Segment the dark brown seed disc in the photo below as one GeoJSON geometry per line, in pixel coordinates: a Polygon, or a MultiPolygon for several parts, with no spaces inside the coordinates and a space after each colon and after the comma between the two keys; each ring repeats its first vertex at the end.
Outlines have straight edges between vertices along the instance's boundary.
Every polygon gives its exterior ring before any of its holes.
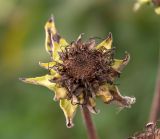
{"type": "Polygon", "coordinates": [[[87,102],[89,97],[93,97],[91,96],[96,93],[96,91],[100,85],[102,85],[107,82],[108,83],[112,84],[113,82],[113,78],[118,76],[117,72],[111,67],[113,62],[114,50],[112,49],[107,50],[109,49],[102,48],[98,50],[94,49],[93,45],[91,50],[91,46],[90,48],[91,43],[87,42],[88,43],[82,43],[80,40],[77,44],[77,42],[72,43],[71,45],[67,47],[65,51],[59,53],[60,59],[64,62],[61,64],[57,63],[53,68],[57,70],[57,72],[61,75],[61,79],[53,79],[53,83],[54,82],[58,83],[64,87],[68,89],[69,95],[68,93],[69,98],[72,98],[72,95],[79,96],[83,93],[84,99],[86,104],[87,102]],[[81,92],[78,91],[81,90],[81,92]]]}

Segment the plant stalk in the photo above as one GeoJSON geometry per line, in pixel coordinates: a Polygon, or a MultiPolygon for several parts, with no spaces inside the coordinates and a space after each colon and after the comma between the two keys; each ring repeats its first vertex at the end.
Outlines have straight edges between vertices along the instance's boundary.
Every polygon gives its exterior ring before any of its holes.
{"type": "Polygon", "coordinates": [[[156,123],[158,119],[158,115],[160,114],[160,61],[159,59],[158,71],[156,84],[154,97],[153,98],[152,107],[151,108],[149,122],[153,122],[156,123]]]}
{"type": "Polygon", "coordinates": [[[88,139],[98,139],[98,138],[95,126],[94,125],[92,120],[91,115],[87,107],[86,106],[82,106],[81,109],[82,114],[83,116],[84,122],[86,126],[87,129],[88,139]]]}

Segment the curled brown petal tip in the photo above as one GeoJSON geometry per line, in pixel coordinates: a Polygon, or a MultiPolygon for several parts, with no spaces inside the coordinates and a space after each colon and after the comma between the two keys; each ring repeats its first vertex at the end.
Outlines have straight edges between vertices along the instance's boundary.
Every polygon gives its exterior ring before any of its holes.
{"type": "Polygon", "coordinates": [[[66,122],[67,129],[68,128],[72,128],[74,125],[71,119],[69,118],[66,122]]]}
{"type": "Polygon", "coordinates": [[[89,105],[87,105],[88,110],[92,113],[95,114],[99,114],[100,112],[100,110],[95,107],[93,107],[89,105]]]}
{"type": "Polygon", "coordinates": [[[81,42],[82,41],[82,37],[84,34],[85,33],[81,33],[78,37],[76,41],[76,43],[81,42]]]}

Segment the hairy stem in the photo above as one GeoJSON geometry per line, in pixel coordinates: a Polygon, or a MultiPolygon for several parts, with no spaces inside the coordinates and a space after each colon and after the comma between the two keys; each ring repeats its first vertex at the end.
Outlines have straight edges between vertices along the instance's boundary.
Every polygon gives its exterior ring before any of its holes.
{"type": "Polygon", "coordinates": [[[82,106],[81,108],[83,109],[81,109],[84,120],[84,122],[86,126],[88,135],[88,139],[98,139],[98,138],[97,134],[96,129],[92,121],[91,115],[89,111],[86,106],[82,106]]]}
{"type": "Polygon", "coordinates": [[[158,67],[158,72],[156,84],[155,93],[153,100],[151,109],[150,113],[150,117],[149,122],[155,122],[153,123],[157,122],[158,118],[158,116],[160,113],[160,63],[158,67]]]}

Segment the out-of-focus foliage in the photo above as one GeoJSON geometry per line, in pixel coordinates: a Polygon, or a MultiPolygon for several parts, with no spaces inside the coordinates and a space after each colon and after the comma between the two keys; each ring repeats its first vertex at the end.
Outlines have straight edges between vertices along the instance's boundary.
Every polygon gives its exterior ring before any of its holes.
{"type": "Polygon", "coordinates": [[[0,139],[15,139],[19,138],[26,139],[64,139],[62,138],[79,139],[86,138],[86,132],[82,121],[80,112],[76,115],[75,120],[76,126],[72,129],[67,129],[64,125],[64,120],[62,111],[58,109],[58,104],[50,99],[53,95],[47,88],[24,84],[18,81],[18,77],[24,76],[28,77],[33,75],[37,76],[48,73],[37,66],[39,61],[49,61],[49,56],[45,53],[44,44],[44,23],[49,18],[52,13],[55,15],[57,28],[63,36],[69,40],[75,40],[80,33],[84,32],[86,38],[97,36],[103,38],[111,31],[114,39],[113,44],[117,49],[116,57],[122,57],[124,51],[128,51],[131,55],[131,60],[117,84],[122,83],[118,86],[122,94],[127,95],[133,94],[137,99],[136,104],[130,109],[123,110],[118,113],[117,107],[102,104],[100,101],[97,105],[101,110],[100,114],[93,117],[95,123],[99,134],[100,138],[117,139],[123,139],[140,129],[147,122],[154,90],[155,83],[158,64],[158,56],[160,45],[160,17],[154,13],[150,7],[144,6],[137,13],[132,12],[134,1],[108,0],[67,0],[69,1],[61,0],[13,0],[0,0],[0,75],[1,78],[0,83],[0,139]]]}
{"type": "Polygon", "coordinates": [[[133,8],[135,12],[136,11],[139,10],[141,6],[149,4],[147,5],[151,5],[155,7],[155,13],[159,15],[160,15],[160,1],[158,0],[137,0],[137,2],[135,3],[133,8]]]}

